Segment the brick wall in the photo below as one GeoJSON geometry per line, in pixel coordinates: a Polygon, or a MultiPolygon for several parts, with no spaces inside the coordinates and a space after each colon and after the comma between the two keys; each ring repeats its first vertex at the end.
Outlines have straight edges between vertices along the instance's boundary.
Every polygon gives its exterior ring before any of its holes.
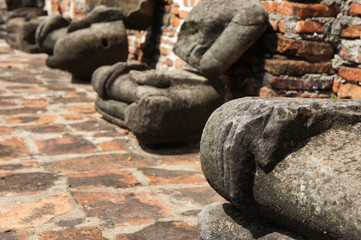
{"type": "Polygon", "coordinates": [[[65,17],[69,17],[73,19],[76,19],[84,17],[85,13],[90,9],[87,8],[87,4],[88,0],[45,0],[46,4],[45,3],[45,7],[49,15],[60,14],[65,17]]]}
{"type": "MultiPolygon", "coordinates": [[[[222,78],[225,83],[237,97],[249,95],[330,98],[354,98],[361,99],[361,42],[360,38],[361,30],[361,0],[307,0],[293,1],[277,0],[269,1],[261,0],[269,13],[269,26],[265,33],[254,46],[242,56],[222,78]]],[[[140,31],[128,30],[129,48],[129,59],[135,59],[146,62],[152,66],[163,70],[175,68],[182,65],[183,61],[174,54],[172,50],[177,38],[177,34],[182,23],[190,10],[202,0],[158,0],[156,8],[154,23],[147,31],[140,31]]],[[[47,0],[47,8],[50,13],[59,12],[64,15],[74,18],[82,17],[88,11],[86,3],[92,0],[47,0]]]]}
{"type": "Polygon", "coordinates": [[[361,99],[360,75],[361,71],[361,42],[360,38],[361,28],[361,1],[357,0],[350,1],[325,0],[323,1],[262,1],[269,14],[269,20],[270,26],[267,34],[263,36],[268,47],[267,51],[269,55],[265,60],[264,68],[266,72],[260,94],[262,96],[291,96],[327,98],[332,97],[361,99]]]}

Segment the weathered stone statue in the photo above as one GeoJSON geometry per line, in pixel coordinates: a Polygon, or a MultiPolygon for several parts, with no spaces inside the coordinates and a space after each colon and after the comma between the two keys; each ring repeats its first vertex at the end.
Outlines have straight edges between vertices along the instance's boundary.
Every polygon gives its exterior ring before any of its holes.
{"type": "Polygon", "coordinates": [[[269,220],[309,239],[359,239],[361,232],[360,210],[361,204],[361,115],[360,100],[328,100],[273,98],[245,98],[228,102],[214,112],[209,119],[203,132],[201,143],[201,158],[203,171],[211,186],[221,195],[242,210],[269,220]]]}
{"type": "Polygon", "coordinates": [[[59,16],[55,16],[44,22],[39,26],[36,36],[37,42],[40,48],[50,55],[47,61],[47,65],[51,68],[56,68],[68,71],[73,74],[73,79],[89,81],[94,71],[100,66],[113,64],[119,61],[126,62],[128,55],[128,42],[125,28],[144,29],[148,27],[151,23],[154,1],[152,0],[128,0],[126,1],[103,1],[102,4],[107,4],[107,6],[101,5],[95,8],[86,16],[82,19],[71,22],[59,16]]]}
{"type": "Polygon", "coordinates": [[[260,1],[232,0],[207,0],[195,6],[187,17],[180,30],[177,42],[174,48],[174,52],[192,66],[199,70],[205,76],[210,79],[215,79],[225,72],[261,35],[264,31],[266,27],[268,15],[260,1]]]}
{"type": "Polygon", "coordinates": [[[202,129],[211,112],[224,101],[224,87],[217,78],[226,70],[253,44],[266,28],[267,13],[259,1],[234,0],[207,0],[194,7],[183,24],[174,51],[188,63],[199,71],[203,77],[196,73],[179,70],[168,72],[157,70],[136,69],[131,72],[133,64],[118,64],[102,70],[97,70],[93,77],[93,85],[100,97],[96,104],[98,111],[107,119],[121,126],[131,129],[141,142],[151,144],[173,142],[187,142],[199,140],[202,129]],[[113,80],[99,80],[109,78],[113,80]]]}
{"type": "Polygon", "coordinates": [[[222,92],[218,92],[212,87],[207,79],[200,75],[183,70],[163,71],[148,68],[146,64],[134,63],[120,63],[116,64],[111,67],[101,67],[94,73],[92,81],[93,86],[99,96],[96,102],[97,111],[102,114],[104,118],[120,126],[131,129],[142,143],[146,144],[190,142],[201,138],[201,130],[212,111],[223,103],[223,96],[222,92]]]}
{"type": "Polygon", "coordinates": [[[86,17],[75,21],[71,23],[71,26],[69,26],[69,31],[74,31],[78,29],[83,28],[89,27],[92,23],[97,22],[106,22],[118,20],[122,20],[126,28],[129,29],[144,30],[148,28],[153,22],[154,9],[155,0],[94,0],[87,3],[88,4],[88,8],[92,10],[86,17]]]}
{"type": "Polygon", "coordinates": [[[13,48],[32,53],[36,53],[40,51],[36,43],[35,38],[35,33],[38,26],[45,18],[41,18],[47,14],[43,9],[36,7],[32,5],[24,5],[24,7],[18,8],[11,11],[7,13],[6,20],[6,36],[5,38],[8,44],[13,48]]]}
{"type": "Polygon", "coordinates": [[[93,23],[90,27],[79,29],[70,33],[68,28],[63,26],[69,25],[69,21],[56,15],[40,25],[37,31],[37,42],[42,50],[49,54],[46,63],[48,67],[61,69],[70,72],[73,76],[73,80],[89,81],[94,71],[99,67],[103,65],[112,64],[119,61],[126,61],[128,54],[128,43],[124,25],[121,20],[117,21],[93,23]]]}

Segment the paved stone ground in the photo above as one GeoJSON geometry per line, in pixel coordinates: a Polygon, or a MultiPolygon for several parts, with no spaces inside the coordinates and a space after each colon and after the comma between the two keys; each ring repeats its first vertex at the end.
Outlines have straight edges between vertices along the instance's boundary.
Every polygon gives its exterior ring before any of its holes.
{"type": "Polygon", "coordinates": [[[0,239],[6,240],[25,239],[62,239],[113,239],[120,240],[137,239],[158,240],[197,239],[197,213],[205,206],[221,199],[207,184],[201,171],[198,146],[183,146],[143,150],[131,133],[106,122],[95,111],[93,103],[96,96],[90,84],[71,84],[70,75],[64,72],[48,69],[45,65],[46,55],[38,54],[32,55],[10,49],[4,41],[0,39],[0,239]]]}

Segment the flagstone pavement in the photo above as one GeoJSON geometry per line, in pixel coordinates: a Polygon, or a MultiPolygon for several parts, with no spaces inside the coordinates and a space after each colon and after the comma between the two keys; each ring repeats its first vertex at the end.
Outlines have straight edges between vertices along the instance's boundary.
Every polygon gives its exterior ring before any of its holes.
{"type": "Polygon", "coordinates": [[[197,215],[202,208],[210,203],[223,200],[208,185],[201,171],[198,146],[196,144],[184,146],[163,146],[155,148],[140,147],[132,133],[107,122],[94,110],[94,102],[96,95],[89,83],[72,83],[70,75],[64,72],[47,68],[45,64],[46,54],[29,54],[9,48],[5,41],[0,38],[0,239],[5,240],[85,239],[146,240],[176,240],[197,239],[197,215]]]}

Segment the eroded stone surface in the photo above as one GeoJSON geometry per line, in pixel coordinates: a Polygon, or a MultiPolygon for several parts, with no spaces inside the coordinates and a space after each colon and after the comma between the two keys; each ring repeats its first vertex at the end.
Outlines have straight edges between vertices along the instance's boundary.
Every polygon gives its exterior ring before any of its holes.
{"type": "Polygon", "coordinates": [[[210,118],[204,130],[201,145],[202,169],[211,186],[224,197],[239,207],[247,206],[248,210],[255,211],[312,239],[356,239],[361,230],[358,213],[360,194],[359,178],[361,122],[360,102],[355,100],[333,101],[329,100],[293,99],[258,99],[246,98],[229,102],[214,112],[210,118]]]}

